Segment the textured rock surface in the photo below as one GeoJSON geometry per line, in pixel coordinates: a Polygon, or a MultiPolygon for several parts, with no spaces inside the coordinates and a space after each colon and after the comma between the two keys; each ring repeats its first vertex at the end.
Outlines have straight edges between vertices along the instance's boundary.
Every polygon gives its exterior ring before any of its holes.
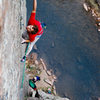
{"type": "Polygon", "coordinates": [[[2,10],[1,20],[3,20],[2,26],[4,26],[1,32],[0,33],[0,51],[0,100],[21,100],[20,97],[20,88],[21,84],[22,70],[23,64],[20,63],[20,60],[22,56],[22,52],[23,48],[21,44],[21,35],[24,29],[23,27],[26,23],[26,3],[25,5],[26,1],[24,0],[0,0],[0,7],[2,10]]]}
{"type": "Polygon", "coordinates": [[[71,100],[67,98],[62,98],[58,96],[56,96],[49,94],[46,93],[41,90],[38,90],[40,97],[39,99],[37,98],[31,97],[27,98],[27,100],[71,100]]]}
{"type": "Polygon", "coordinates": [[[47,94],[44,92],[40,90],[38,91],[41,97],[45,100],[70,100],[67,98],[62,98],[58,96],[54,96],[49,94],[47,94]]]}

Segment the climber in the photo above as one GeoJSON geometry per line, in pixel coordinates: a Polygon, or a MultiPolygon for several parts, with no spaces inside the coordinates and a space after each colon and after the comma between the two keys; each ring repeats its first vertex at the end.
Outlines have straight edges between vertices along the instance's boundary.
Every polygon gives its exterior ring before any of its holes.
{"type": "MultiPolygon", "coordinates": [[[[22,63],[23,61],[24,63],[25,59],[31,51],[34,45],[41,36],[43,33],[43,29],[41,23],[35,19],[36,13],[37,4],[37,0],[33,0],[33,9],[31,13],[30,20],[29,18],[28,24],[26,28],[26,30],[27,32],[23,34],[22,33],[22,37],[23,39],[22,44],[24,43],[28,43],[26,44],[28,45],[29,42],[28,52],[27,50],[26,56],[24,56],[21,60],[22,63]]],[[[25,47],[27,48],[27,46],[25,47]]],[[[26,50],[25,51],[26,53],[26,50]]]]}

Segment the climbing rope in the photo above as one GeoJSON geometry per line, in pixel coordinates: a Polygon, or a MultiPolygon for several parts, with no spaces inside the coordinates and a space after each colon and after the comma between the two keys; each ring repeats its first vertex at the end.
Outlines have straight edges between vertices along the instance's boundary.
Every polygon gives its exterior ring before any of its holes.
{"type": "Polygon", "coordinates": [[[25,70],[26,60],[26,54],[28,50],[29,46],[30,43],[28,43],[25,53],[25,58],[23,70],[23,74],[22,79],[21,88],[23,88],[24,78],[25,74],[25,70]]]}

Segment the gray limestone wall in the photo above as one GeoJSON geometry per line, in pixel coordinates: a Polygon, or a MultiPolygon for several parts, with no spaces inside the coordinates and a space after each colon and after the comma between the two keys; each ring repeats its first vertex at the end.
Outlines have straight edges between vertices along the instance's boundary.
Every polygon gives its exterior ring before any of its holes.
{"type": "Polygon", "coordinates": [[[21,42],[21,34],[23,33],[26,23],[26,1],[24,0],[0,0],[0,100],[21,100],[20,93],[21,83],[22,77],[23,65],[24,64],[20,63],[20,60],[23,55],[24,48],[22,47],[21,42]]]}

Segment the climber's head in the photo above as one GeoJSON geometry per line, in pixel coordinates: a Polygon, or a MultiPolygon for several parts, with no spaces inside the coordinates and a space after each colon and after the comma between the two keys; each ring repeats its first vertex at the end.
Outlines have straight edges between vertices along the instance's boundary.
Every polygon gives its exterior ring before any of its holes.
{"type": "Polygon", "coordinates": [[[38,26],[34,25],[28,25],[26,28],[28,33],[36,34],[38,31],[38,26]]]}

